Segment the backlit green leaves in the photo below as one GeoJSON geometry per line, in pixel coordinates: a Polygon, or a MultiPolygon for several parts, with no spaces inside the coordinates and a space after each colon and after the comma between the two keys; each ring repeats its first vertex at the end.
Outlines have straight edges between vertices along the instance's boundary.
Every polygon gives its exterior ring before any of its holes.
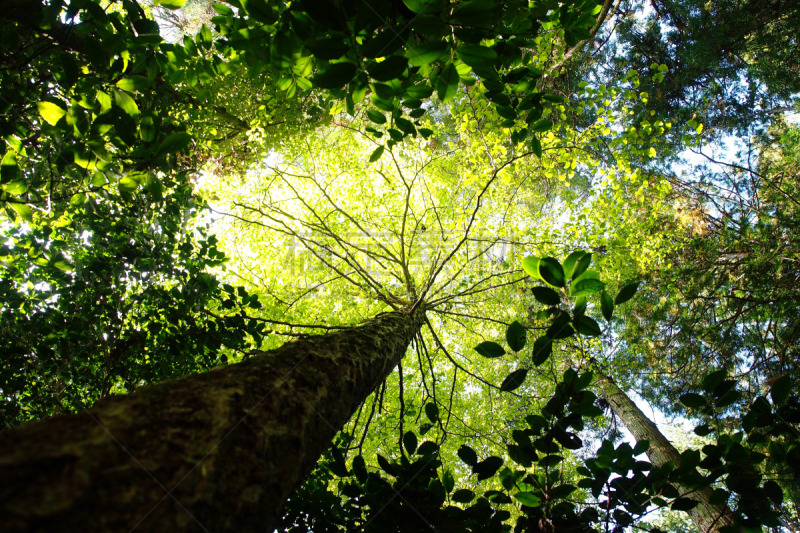
{"type": "Polygon", "coordinates": [[[186,2],[186,0],[155,0],[153,4],[158,5],[173,10],[181,8],[186,2]]]}
{"type": "Polygon", "coordinates": [[[447,102],[453,98],[457,91],[459,79],[458,73],[453,65],[451,64],[445,68],[436,81],[436,88],[439,99],[443,102],[447,102]]]}
{"type": "Polygon", "coordinates": [[[377,161],[382,155],[384,151],[384,146],[382,145],[376,148],[370,156],[369,161],[371,163],[377,161]]]}
{"type": "Polygon", "coordinates": [[[137,117],[140,113],[139,107],[131,96],[124,92],[125,91],[113,90],[115,104],[120,107],[125,113],[132,117],[137,117]]]}
{"type": "Polygon", "coordinates": [[[153,80],[142,76],[131,76],[119,80],[116,84],[117,88],[127,91],[141,91],[149,89],[154,85],[153,80]]]}
{"type": "Polygon", "coordinates": [[[513,498],[520,502],[522,505],[530,507],[540,507],[542,502],[541,498],[532,492],[520,492],[513,495],[513,498]]]}
{"type": "Polygon", "coordinates": [[[405,54],[405,57],[408,58],[408,63],[412,66],[418,67],[425,66],[435,61],[447,53],[449,46],[445,41],[427,41],[411,47],[405,54]]]}
{"type": "Polygon", "coordinates": [[[465,44],[459,47],[456,51],[459,58],[466,64],[473,68],[476,73],[483,76],[491,76],[492,71],[494,64],[497,59],[497,54],[493,49],[479,45],[465,44]]]}
{"type": "Polygon", "coordinates": [[[55,126],[60,119],[66,115],[66,110],[53,102],[45,101],[37,103],[39,112],[43,119],[49,124],[55,126]]]}
{"type": "Polygon", "coordinates": [[[157,152],[159,154],[172,153],[176,153],[186,149],[190,145],[192,138],[190,135],[184,132],[176,132],[166,137],[159,145],[157,152]]]}
{"type": "Polygon", "coordinates": [[[528,256],[523,259],[521,263],[524,271],[530,276],[536,279],[541,279],[538,268],[540,260],[538,257],[532,256],[528,256]]]}

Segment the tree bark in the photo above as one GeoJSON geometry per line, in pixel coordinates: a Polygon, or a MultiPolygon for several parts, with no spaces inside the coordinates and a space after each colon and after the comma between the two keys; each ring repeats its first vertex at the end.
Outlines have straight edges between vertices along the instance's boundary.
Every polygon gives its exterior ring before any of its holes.
{"type": "MultiPolygon", "coordinates": [[[[660,467],[672,460],[677,468],[680,464],[680,453],[660,431],[656,425],[642,412],[619,386],[608,376],[597,374],[599,378],[597,382],[599,393],[610,405],[614,413],[619,417],[623,424],[634,436],[638,440],[647,440],[651,444],[647,456],[653,465],[660,467]]],[[[701,503],[687,513],[702,533],[716,533],[722,526],[733,526],[733,515],[727,505],[713,505],[708,502],[713,491],[711,487],[707,486],[690,492],[686,496],[701,503]]],[[[688,492],[680,487],[675,487],[683,493],[688,492]]]]}
{"type": "Polygon", "coordinates": [[[366,397],[393,371],[425,319],[423,307],[412,312],[388,312],[358,327],[294,341],[238,364],[142,388],[134,394],[108,397],[82,413],[27,424],[0,434],[0,514],[5,532],[72,531],[93,532],[142,531],[269,532],[288,497],[312,469],[320,455],[366,397]]]}

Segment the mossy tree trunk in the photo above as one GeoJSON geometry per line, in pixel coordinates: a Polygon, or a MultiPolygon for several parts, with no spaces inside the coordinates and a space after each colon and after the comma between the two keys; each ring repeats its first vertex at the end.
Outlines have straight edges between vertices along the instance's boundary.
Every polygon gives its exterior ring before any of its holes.
{"type": "MultiPolygon", "coordinates": [[[[647,453],[649,459],[653,465],[660,467],[672,460],[677,468],[680,464],[680,453],[651,420],[642,412],[619,386],[608,376],[599,375],[597,383],[599,393],[610,405],[615,414],[638,441],[643,440],[649,441],[651,447],[647,453]]],[[[727,505],[714,505],[708,502],[713,489],[708,486],[700,489],[691,491],[678,487],[681,493],[692,492],[686,496],[701,503],[687,513],[702,533],[716,533],[721,527],[733,525],[732,514],[727,505]]]]}
{"type": "Polygon", "coordinates": [[[142,388],[134,394],[111,397],[82,413],[27,424],[0,434],[0,514],[5,532],[61,531],[102,532],[158,531],[269,532],[285,501],[314,466],[323,451],[361,403],[393,371],[425,319],[422,306],[412,313],[396,312],[383,314],[363,325],[333,333],[294,341],[238,364],[142,388]]]}

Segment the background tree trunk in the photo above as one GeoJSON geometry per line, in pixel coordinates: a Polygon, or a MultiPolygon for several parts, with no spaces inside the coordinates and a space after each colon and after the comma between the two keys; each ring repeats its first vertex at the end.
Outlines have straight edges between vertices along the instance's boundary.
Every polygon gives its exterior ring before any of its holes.
{"type": "MultiPolygon", "coordinates": [[[[647,455],[653,465],[660,467],[672,460],[677,468],[680,464],[680,453],[660,431],[656,425],[642,412],[619,386],[608,376],[597,373],[599,394],[609,403],[614,413],[619,417],[623,424],[634,436],[637,440],[646,440],[650,442],[650,448],[647,455]]],[[[733,518],[731,510],[725,505],[713,505],[708,502],[713,489],[708,486],[692,492],[686,496],[701,503],[687,513],[702,533],[710,533],[717,532],[722,526],[733,526],[733,518]]],[[[680,487],[676,487],[683,493],[688,491],[680,487]]]]}
{"type": "Polygon", "coordinates": [[[425,318],[422,306],[412,314],[403,311],[383,314],[361,326],[295,341],[237,364],[143,388],[134,394],[111,397],[82,413],[27,424],[0,434],[0,514],[5,532],[59,531],[106,532],[154,531],[269,532],[286,499],[313,468],[320,455],[359,405],[396,367],[425,318]]]}

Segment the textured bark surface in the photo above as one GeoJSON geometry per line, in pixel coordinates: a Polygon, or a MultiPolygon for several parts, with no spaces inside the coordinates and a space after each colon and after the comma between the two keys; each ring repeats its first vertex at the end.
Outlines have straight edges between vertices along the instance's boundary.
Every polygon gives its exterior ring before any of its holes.
{"type": "MultiPolygon", "coordinates": [[[[619,417],[623,424],[634,436],[638,440],[646,440],[650,442],[650,450],[646,453],[652,464],[659,467],[672,460],[677,468],[680,464],[680,453],[655,425],[616,384],[609,376],[599,376],[597,383],[599,393],[610,405],[614,413],[619,417]]],[[[692,499],[701,503],[688,512],[695,525],[704,533],[712,533],[718,531],[720,527],[733,525],[731,512],[727,505],[713,505],[708,502],[713,490],[711,487],[705,487],[686,495],[692,499]]],[[[688,490],[677,487],[683,494],[688,490]]]]}
{"type": "Polygon", "coordinates": [[[295,341],[237,364],[140,389],[135,394],[112,397],[79,414],[30,423],[0,435],[0,518],[4,532],[72,531],[91,532],[144,531],[269,532],[284,503],[366,396],[395,368],[424,319],[424,310],[420,307],[412,314],[400,312],[382,314],[364,325],[334,333],[295,341]]]}

